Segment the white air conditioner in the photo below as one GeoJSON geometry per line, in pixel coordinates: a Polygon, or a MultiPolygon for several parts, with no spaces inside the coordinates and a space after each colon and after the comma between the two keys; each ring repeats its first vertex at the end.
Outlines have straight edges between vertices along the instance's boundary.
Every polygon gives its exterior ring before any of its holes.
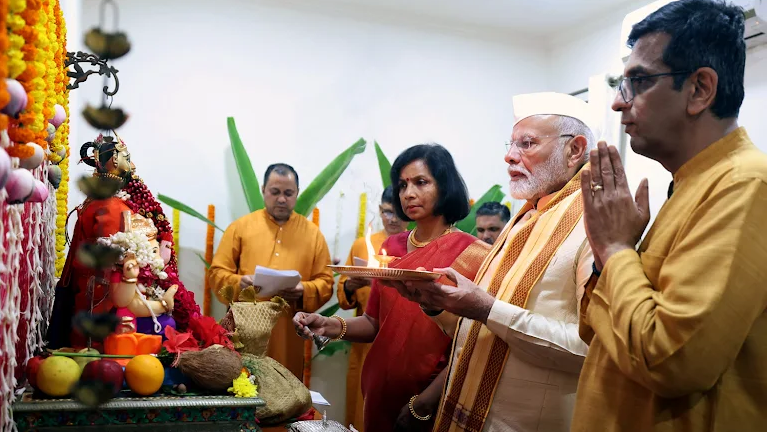
{"type": "MultiPolygon", "coordinates": [[[[745,13],[746,18],[744,38],[748,48],[767,43],[767,0],[733,0],[732,3],[743,8],[745,13]]],[[[626,62],[630,54],[631,50],[625,45],[633,26],[644,19],[652,13],[675,0],[660,0],[652,3],[626,15],[623,21],[622,26],[620,45],[620,55],[623,62],[626,62]]]]}

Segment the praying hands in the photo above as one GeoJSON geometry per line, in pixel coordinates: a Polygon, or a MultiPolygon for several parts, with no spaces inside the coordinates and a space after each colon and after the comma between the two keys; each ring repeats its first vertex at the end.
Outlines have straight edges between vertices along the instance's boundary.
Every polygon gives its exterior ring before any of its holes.
{"type": "Polygon", "coordinates": [[[600,141],[597,149],[590,152],[590,167],[584,170],[581,177],[584,207],[584,218],[587,236],[594,253],[597,269],[601,271],[602,267],[612,255],[626,249],[634,249],[650,219],[648,183],[647,179],[643,179],[638,188],[635,197],[632,197],[620,156],[616,148],[600,141]]]}

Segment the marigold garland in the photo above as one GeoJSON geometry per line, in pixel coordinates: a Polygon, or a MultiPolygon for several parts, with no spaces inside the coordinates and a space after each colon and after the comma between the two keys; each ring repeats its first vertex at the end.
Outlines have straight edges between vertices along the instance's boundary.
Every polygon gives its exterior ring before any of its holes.
{"type": "MultiPolygon", "coordinates": [[[[66,219],[68,208],[69,162],[69,92],[67,85],[69,80],[65,67],[56,67],[57,73],[55,77],[54,91],[56,99],[56,103],[65,108],[66,119],[58,128],[50,147],[52,152],[49,156],[50,162],[57,163],[62,172],[62,179],[59,187],[56,192],[57,209],[56,230],[56,276],[60,278],[66,259],[66,219]],[[55,153],[65,148],[65,156],[64,161],[55,153]]],[[[60,4],[57,0],[54,5],[54,18],[57,48],[54,58],[55,65],[63,65],[66,54],[66,28],[60,4]]]]}
{"type": "MultiPolygon", "coordinates": [[[[25,68],[16,78],[22,85],[27,93],[28,101],[26,106],[19,115],[17,119],[10,119],[9,136],[12,142],[11,146],[7,149],[9,156],[23,158],[29,157],[35,152],[27,143],[34,142],[44,149],[47,148],[44,114],[43,110],[46,99],[46,93],[53,93],[53,85],[46,91],[46,60],[51,53],[49,41],[47,35],[47,15],[40,0],[29,0],[25,2],[16,0],[11,3],[11,14],[15,17],[17,13],[24,21],[23,27],[13,30],[14,34],[23,38],[23,43],[21,47],[22,59],[25,63],[25,68]],[[18,12],[17,8],[25,4],[26,8],[18,12]]],[[[20,22],[14,17],[11,26],[18,27],[20,22]]]]}
{"type": "MultiPolygon", "coordinates": [[[[7,33],[7,29],[6,18],[9,12],[9,6],[7,1],[0,1],[0,108],[4,108],[10,101],[10,94],[8,93],[5,80],[8,76],[8,60],[6,54],[9,48],[10,44],[7,33]]],[[[6,115],[0,113],[0,131],[8,129],[8,119],[6,115]]]]}
{"type": "Polygon", "coordinates": [[[359,238],[364,236],[365,230],[365,226],[367,206],[367,195],[364,191],[360,196],[359,218],[358,223],[356,237],[359,238]]]}
{"type": "MultiPolygon", "coordinates": [[[[213,258],[214,239],[215,229],[213,225],[209,224],[207,225],[206,240],[205,259],[207,263],[211,263],[213,258]]],[[[207,316],[211,316],[211,304],[212,292],[208,278],[208,270],[206,269],[205,273],[203,307],[203,315],[207,316]]],[[[208,207],[207,217],[211,222],[215,222],[215,206],[211,204],[208,207]]]]}
{"type": "Polygon", "coordinates": [[[173,221],[172,225],[173,235],[173,249],[176,256],[178,256],[179,252],[180,238],[180,211],[174,208],[172,211],[172,215],[173,221]]]}

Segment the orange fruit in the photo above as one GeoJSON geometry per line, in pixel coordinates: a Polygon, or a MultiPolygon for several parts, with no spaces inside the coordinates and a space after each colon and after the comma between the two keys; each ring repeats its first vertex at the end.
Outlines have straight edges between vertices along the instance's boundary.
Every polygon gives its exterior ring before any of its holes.
{"type": "Polygon", "coordinates": [[[165,373],[164,368],[160,361],[155,357],[151,355],[138,355],[129,361],[125,368],[125,379],[129,387],[133,392],[144,396],[148,396],[157,392],[161,387],[164,380],[165,373]]]}

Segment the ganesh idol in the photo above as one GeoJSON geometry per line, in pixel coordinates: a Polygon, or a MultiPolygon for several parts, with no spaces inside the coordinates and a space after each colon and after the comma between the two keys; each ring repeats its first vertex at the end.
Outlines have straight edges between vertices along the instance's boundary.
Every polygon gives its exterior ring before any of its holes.
{"type": "MultiPolygon", "coordinates": [[[[107,237],[120,231],[123,212],[130,210],[124,201],[116,196],[98,200],[88,198],[75,209],[77,219],[69,246],[69,252],[56,288],[53,312],[47,338],[49,347],[54,348],[68,347],[83,348],[88,344],[85,337],[72,329],[72,318],[77,312],[90,310],[94,313],[106,313],[113,307],[108,295],[108,284],[103,271],[93,269],[77,258],[77,252],[83,245],[96,242],[98,238],[107,237]]],[[[100,135],[96,140],[83,144],[80,150],[81,161],[94,168],[94,177],[108,181],[119,181],[125,184],[130,180],[133,167],[127,147],[119,137],[104,137],[100,135]]]]}
{"type": "MultiPolygon", "coordinates": [[[[154,284],[166,292],[165,298],[173,296],[171,306],[172,316],[179,330],[184,331],[189,320],[201,312],[194,299],[193,293],[187,290],[179,279],[175,254],[173,248],[173,233],[160,205],[141,178],[137,176],[126,143],[113,131],[114,137],[105,137],[101,135],[95,140],[82,146],[80,152],[82,162],[95,168],[93,176],[99,180],[122,182],[122,187],[114,196],[101,200],[87,199],[76,209],[77,217],[67,259],[57,286],[53,315],[47,338],[51,348],[66,347],[83,348],[88,342],[80,333],[73,331],[71,323],[73,316],[82,311],[102,313],[114,310],[115,306],[111,293],[111,271],[96,271],[78,260],[77,252],[81,245],[96,242],[101,238],[107,238],[121,231],[124,226],[123,213],[130,210],[134,215],[140,215],[153,222],[160,255],[163,259],[165,279],[156,278],[154,284]],[[175,291],[175,296],[166,294],[175,291]]],[[[140,326],[152,318],[137,315],[136,324],[140,326]]],[[[155,304],[154,312],[162,312],[155,304]]]]}
{"type": "Polygon", "coordinates": [[[174,297],[178,289],[178,285],[172,285],[166,290],[160,286],[160,282],[168,278],[165,268],[170,258],[166,253],[167,261],[163,258],[157,236],[157,230],[152,221],[127,210],[123,215],[123,230],[106,238],[99,239],[99,243],[120,249],[122,254],[110,277],[110,294],[116,315],[122,319],[121,331],[135,331],[139,333],[164,335],[165,326],[176,327],[172,314],[175,302],[174,297]]]}

